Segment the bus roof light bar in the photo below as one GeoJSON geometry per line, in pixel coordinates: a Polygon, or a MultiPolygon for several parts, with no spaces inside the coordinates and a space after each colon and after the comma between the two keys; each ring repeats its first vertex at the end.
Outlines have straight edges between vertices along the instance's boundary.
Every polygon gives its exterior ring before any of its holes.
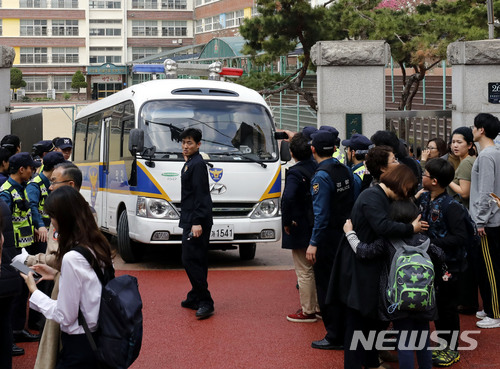
{"type": "Polygon", "coordinates": [[[179,74],[183,75],[200,76],[208,76],[208,80],[220,80],[221,75],[222,77],[238,78],[243,74],[243,70],[239,68],[222,67],[222,63],[218,61],[211,64],[200,64],[178,63],[171,59],[166,59],[163,64],[137,64],[133,66],[133,72],[135,73],[154,74],[165,73],[167,79],[175,79],[179,74]]]}

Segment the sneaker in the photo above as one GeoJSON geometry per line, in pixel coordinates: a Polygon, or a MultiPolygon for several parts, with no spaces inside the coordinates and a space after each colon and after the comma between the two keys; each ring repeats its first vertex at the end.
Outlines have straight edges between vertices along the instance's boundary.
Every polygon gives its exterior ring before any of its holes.
{"type": "Polygon", "coordinates": [[[480,311],[477,311],[476,314],[476,318],[481,319],[483,319],[487,317],[487,315],[484,310],[480,311]]]}
{"type": "Polygon", "coordinates": [[[460,355],[458,351],[449,349],[450,348],[447,348],[443,350],[436,350],[433,352],[433,356],[432,361],[433,365],[439,367],[447,367],[452,365],[460,360],[460,355]]]}
{"type": "Polygon", "coordinates": [[[293,322],[316,322],[317,320],[316,315],[314,314],[307,314],[303,313],[302,308],[295,313],[294,314],[290,314],[287,316],[287,320],[293,322]]]}
{"type": "Polygon", "coordinates": [[[492,319],[494,318],[485,317],[485,318],[481,320],[476,322],[476,325],[480,328],[499,328],[500,326],[500,319],[492,319]]]}

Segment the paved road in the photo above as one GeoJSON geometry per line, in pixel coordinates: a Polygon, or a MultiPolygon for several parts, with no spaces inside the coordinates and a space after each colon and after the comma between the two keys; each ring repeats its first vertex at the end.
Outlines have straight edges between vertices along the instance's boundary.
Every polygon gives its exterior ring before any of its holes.
{"type": "MultiPolygon", "coordinates": [[[[243,261],[239,258],[238,250],[226,250],[228,251],[214,250],[209,252],[209,269],[232,270],[264,270],[268,269],[279,270],[285,270],[294,269],[291,251],[282,249],[281,242],[273,243],[265,243],[257,244],[255,260],[243,261]]],[[[180,247],[164,246],[146,246],[146,252],[141,262],[137,263],[124,263],[118,254],[115,259],[115,268],[118,270],[146,270],[169,269],[182,269],[180,247]]]]}

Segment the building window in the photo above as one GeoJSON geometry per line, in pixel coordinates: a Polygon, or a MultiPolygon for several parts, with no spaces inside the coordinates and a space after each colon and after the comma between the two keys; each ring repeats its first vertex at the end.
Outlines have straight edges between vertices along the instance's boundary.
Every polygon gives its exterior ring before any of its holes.
{"type": "Polygon", "coordinates": [[[21,64],[45,63],[49,62],[48,61],[47,54],[47,48],[39,48],[25,47],[21,47],[20,52],[20,60],[21,64]]]}
{"type": "Polygon", "coordinates": [[[218,1],[220,0],[196,0],[195,2],[195,6],[199,6],[211,3],[218,1]]]}
{"type": "Polygon", "coordinates": [[[221,29],[222,27],[219,20],[220,19],[219,16],[204,18],[204,31],[206,32],[221,29]]]}
{"type": "Polygon", "coordinates": [[[226,28],[236,27],[240,26],[244,18],[244,13],[243,9],[238,11],[226,13],[226,28]]]}
{"type": "Polygon", "coordinates": [[[19,3],[20,8],[47,8],[47,4],[46,0],[20,0],[19,3]]]}
{"type": "Polygon", "coordinates": [[[133,21],[132,24],[132,36],[158,36],[158,31],[157,22],[155,21],[133,21]]]}
{"type": "Polygon", "coordinates": [[[203,31],[203,21],[201,20],[196,20],[195,27],[195,33],[202,33],[203,31]]]}
{"type": "Polygon", "coordinates": [[[187,0],[162,0],[162,9],[186,9],[187,7],[187,0]]]}
{"type": "Polygon", "coordinates": [[[163,21],[162,24],[162,36],[187,36],[187,21],[163,21]]]}
{"type": "Polygon", "coordinates": [[[158,4],[157,0],[132,0],[132,9],[156,9],[158,8],[158,4]]]}
{"type": "Polygon", "coordinates": [[[23,76],[23,79],[26,83],[25,91],[30,92],[46,92],[48,88],[48,86],[47,77],[27,76],[23,76]]]}
{"type": "Polygon", "coordinates": [[[121,36],[121,28],[122,20],[90,20],[90,24],[91,24],[89,32],[89,36],[121,36]],[[111,26],[115,24],[117,26],[111,26]]]}
{"type": "Polygon", "coordinates": [[[79,36],[78,20],[52,20],[52,35],[55,36],[79,36]]]}
{"type": "Polygon", "coordinates": [[[154,47],[148,48],[137,47],[133,47],[132,50],[132,60],[136,60],[138,59],[147,57],[152,56],[158,53],[158,48],[154,47]]]}
{"type": "Polygon", "coordinates": [[[104,52],[113,51],[120,52],[122,51],[122,47],[90,47],[90,51],[106,51],[104,52]]]}
{"type": "Polygon", "coordinates": [[[72,76],[54,76],[54,81],[53,86],[55,90],[59,92],[72,91],[76,91],[76,89],[72,89],[71,86],[72,80],[72,76]]]}
{"type": "Polygon", "coordinates": [[[79,59],[78,48],[61,48],[53,47],[52,50],[52,63],[78,63],[79,59]]]}
{"type": "Polygon", "coordinates": [[[89,59],[89,63],[94,64],[101,64],[110,63],[117,64],[121,63],[122,58],[120,57],[122,56],[114,56],[94,55],[90,55],[89,59]]]}
{"type": "Polygon", "coordinates": [[[95,1],[90,1],[89,4],[90,9],[121,9],[121,1],[103,0],[93,0],[95,1]]]}
{"type": "Polygon", "coordinates": [[[78,0],[52,0],[51,5],[52,8],[78,8],[78,0]]]}
{"type": "Polygon", "coordinates": [[[47,20],[20,20],[20,36],[47,36],[47,20]]]}

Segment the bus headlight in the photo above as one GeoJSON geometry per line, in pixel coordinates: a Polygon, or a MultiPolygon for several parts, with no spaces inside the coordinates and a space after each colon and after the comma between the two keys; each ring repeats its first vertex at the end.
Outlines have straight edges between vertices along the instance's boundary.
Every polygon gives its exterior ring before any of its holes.
{"type": "Polygon", "coordinates": [[[252,219],[267,218],[274,217],[278,215],[279,211],[279,198],[268,199],[264,200],[257,204],[252,213],[251,217],[252,219]]]}
{"type": "Polygon", "coordinates": [[[138,197],[136,211],[136,215],[142,217],[154,218],[171,219],[179,219],[179,214],[171,204],[167,201],[163,199],[150,198],[144,197],[138,197]]]}

